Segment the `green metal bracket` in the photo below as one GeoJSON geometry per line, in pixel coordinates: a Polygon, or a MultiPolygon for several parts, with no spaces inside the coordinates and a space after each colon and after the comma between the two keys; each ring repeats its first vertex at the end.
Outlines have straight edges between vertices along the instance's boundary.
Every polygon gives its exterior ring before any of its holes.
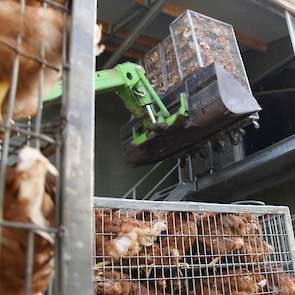
{"type": "Polygon", "coordinates": [[[63,92],[63,90],[62,83],[60,82],[53,88],[54,89],[49,92],[51,93],[49,93],[43,98],[43,102],[47,102],[55,100],[62,96],[63,92]]]}
{"type": "MultiPolygon", "coordinates": [[[[167,128],[173,125],[179,116],[187,116],[188,107],[186,94],[182,93],[180,96],[180,107],[177,113],[171,114],[153,88],[146,77],[144,69],[140,66],[133,63],[128,62],[118,65],[112,69],[99,71],[96,74],[95,87],[96,93],[115,92],[121,99],[126,107],[131,113],[135,117],[142,120],[144,129],[139,135],[134,129],[133,136],[133,144],[141,144],[147,141],[151,136],[155,136],[155,132],[152,127],[157,124],[161,125],[161,128],[167,128]],[[158,110],[156,111],[156,106],[158,110]]],[[[61,82],[50,94],[45,97],[44,101],[50,101],[61,96],[63,91],[61,82]]]]}

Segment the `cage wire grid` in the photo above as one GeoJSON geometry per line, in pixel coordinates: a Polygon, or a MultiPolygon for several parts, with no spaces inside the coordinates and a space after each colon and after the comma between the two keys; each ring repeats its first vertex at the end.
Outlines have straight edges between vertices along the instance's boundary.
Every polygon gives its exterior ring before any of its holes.
{"type": "Polygon", "coordinates": [[[223,205],[182,202],[180,207],[179,203],[163,202],[155,202],[96,198],[94,207],[95,215],[95,231],[93,236],[96,247],[93,258],[96,289],[97,294],[229,294],[290,294],[286,282],[295,275],[294,269],[295,261],[293,230],[289,211],[287,207],[223,205]],[[113,250],[121,248],[128,244],[130,250],[120,252],[113,250]],[[158,230],[160,222],[164,222],[165,226],[158,230]]]}
{"type": "MultiPolygon", "coordinates": [[[[84,109],[88,111],[87,117],[80,115],[81,119],[77,119],[77,123],[89,122],[88,131],[83,134],[86,143],[93,141],[92,126],[94,106],[92,102],[94,95],[93,81],[94,69],[94,48],[93,44],[96,19],[96,0],[89,3],[79,0],[35,0],[20,0],[14,2],[18,3],[20,24],[24,21],[29,5],[39,5],[40,18],[50,9],[59,15],[63,22],[62,44],[60,53],[61,63],[60,67],[48,61],[44,40],[39,43],[39,55],[27,54],[22,46],[24,37],[20,28],[14,46],[0,38],[0,45],[9,49],[14,55],[12,74],[8,92],[7,107],[4,119],[0,126],[1,137],[0,172],[0,240],[1,268],[3,267],[5,235],[12,233],[22,239],[21,245],[25,262],[23,266],[20,262],[23,257],[15,257],[18,266],[17,272],[21,273],[21,280],[23,280],[23,289],[20,294],[28,295],[36,294],[34,273],[38,260],[36,252],[40,246],[40,236],[49,236],[52,241],[48,250],[51,254],[48,258],[50,262],[49,287],[45,294],[82,294],[79,290],[73,291],[71,281],[73,275],[79,273],[79,270],[66,268],[71,266],[71,259],[66,258],[67,266],[65,266],[65,255],[70,256],[71,252],[67,244],[67,237],[75,238],[75,234],[72,228],[66,229],[69,221],[65,215],[65,209],[68,205],[67,191],[65,187],[72,179],[67,172],[68,161],[64,163],[71,152],[69,142],[76,138],[80,138],[79,130],[74,136],[67,130],[73,126],[73,119],[71,115],[73,111],[73,96],[74,74],[70,72],[70,67],[77,71],[76,75],[84,74],[86,91],[81,85],[81,90],[75,89],[78,96],[82,93],[89,96],[90,101],[84,109]],[[41,227],[31,222],[25,222],[14,220],[7,220],[4,209],[5,199],[5,187],[8,168],[15,164],[18,151],[25,146],[30,146],[39,150],[52,162],[59,172],[59,176],[55,180],[55,186],[53,199],[54,205],[53,221],[46,227],[41,227]],[[21,120],[13,121],[13,115],[19,81],[19,76],[24,60],[38,64],[38,99],[36,116],[21,120]],[[64,94],[55,106],[54,117],[46,116],[49,104],[43,103],[43,99],[46,95],[44,87],[46,76],[45,71],[55,71],[63,82],[64,94]],[[79,54],[73,48],[74,43],[81,41],[82,37],[84,44],[79,54]],[[79,66],[82,70],[77,70],[79,55],[84,53],[84,67],[79,66]],[[80,13],[84,13],[83,17],[78,18],[80,13]],[[89,28],[85,34],[85,27],[89,28]]],[[[92,294],[88,291],[93,289],[90,283],[91,279],[91,253],[86,251],[85,256],[89,255],[89,277],[86,281],[86,269],[78,282],[83,288],[87,284],[83,294],[92,294]]],[[[89,143],[86,148],[81,148],[81,153],[91,154],[93,148],[89,143]]],[[[86,181],[84,185],[89,185],[89,190],[84,191],[86,195],[93,195],[91,191],[91,182],[86,181]]],[[[90,212],[92,207],[89,200],[84,198],[90,212]]],[[[76,98],[76,110],[81,110],[81,106],[76,98]]],[[[91,240],[89,236],[89,246],[85,238],[85,245],[91,249],[91,240]]],[[[83,219],[89,219],[90,225],[91,219],[90,214],[83,219]]],[[[75,197],[82,194],[77,189],[75,197]]],[[[87,157],[85,164],[92,163],[87,157]]],[[[87,221],[81,224],[87,225],[87,221]]],[[[79,199],[76,204],[79,206],[79,199]]]]}

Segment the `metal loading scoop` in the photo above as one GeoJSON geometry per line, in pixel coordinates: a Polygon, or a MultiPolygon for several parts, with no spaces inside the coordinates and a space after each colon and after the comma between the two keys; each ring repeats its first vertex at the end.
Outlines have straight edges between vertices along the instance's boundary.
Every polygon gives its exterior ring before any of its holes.
{"type": "Polygon", "coordinates": [[[232,74],[216,63],[214,63],[209,66],[201,69],[185,78],[180,84],[163,95],[161,98],[171,115],[179,109],[181,94],[185,93],[188,102],[187,117],[180,117],[175,121],[173,125],[154,133],[147,141],[139,145],[132,144],[132,135],[135,130],[140,130],[143,128],[142,124],[139,120],[133,119],[121,128],[121,141],[123,156],[127,163],[132,166],[140,166],[157,162],[177,154],[191,148],[194,144],[201,144],[220,131],[224,129],[228,132],[238,126],[244,126],[250,123],[248,119],[250,115],[259,112],[261,108],[253,96],[232,74]]]}

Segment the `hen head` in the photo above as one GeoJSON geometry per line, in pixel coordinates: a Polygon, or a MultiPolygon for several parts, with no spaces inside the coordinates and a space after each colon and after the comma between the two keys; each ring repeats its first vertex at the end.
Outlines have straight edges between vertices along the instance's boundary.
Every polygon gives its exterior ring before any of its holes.
{"type": "Polygon", "coordinates": [[[47,171],[55,176],[59,175],[57,170],[50,162],[46,157],[44,157],[40,151],[27,146],[23,148],[20,152],[18,156],[17,166],[16,168],[18,172],[23,173],[27,173],[36,174],[41,171],[44,172],[41,174],[46,175],[47,171]]]}

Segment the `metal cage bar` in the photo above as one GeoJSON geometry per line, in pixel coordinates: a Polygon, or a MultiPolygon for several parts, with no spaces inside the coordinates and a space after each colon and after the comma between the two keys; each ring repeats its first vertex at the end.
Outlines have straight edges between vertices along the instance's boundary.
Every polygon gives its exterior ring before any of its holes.
{"type": "Polygon", "coordinates": [[[79,295],[84,294],[93,294],[92,275],[92,249],[93,243],[91,238],[92,228],[92,213],[94,189],[94,95],[95,56],[93,39],[94,40],[97,4],[92,0],[75,0],[72,5],[72,21],[70,41],[70,57],[69,62],[71,69],[67,76],[66,84],[68,89],[64,103],[64,109],[67,120],[64,136],[63,160],[62,167],[63,174],[62,179],[63,183],[62,192],[63,199],[62,208],[62,221],[66,229],[62,252],[63,284],[61,294],[79,295]]]}
{"type": "MultiPolygon", "coordinates": [[[[7,36],[1,30],[0,37],[0,55],[11,49],[11,74],[9,78],[9,87],[6,97],[6,110],[4,119],[0,122],[0,245],[0,281],[8,271],[13,284],[13,272],[17,273],[16,277],[18,290],[12,294],[41,294],[36,285],[40,272],[36,277],[36,272],[48,263],[49,269],[42,276],[42,293],[48,287],[47,295],[93,294],[92,265],[92,229],[94,141],[94,83],[95,63],[94,42],[97,4],[92,0],[57,0],[29,1],[1,1],[1,8],[6,4],[15,7],[11,16],[15,17],[19,12],[19,18],[30,29],[28,18],[34,16],[35,21],[40,21],[39,26],[35,25],[34,30],[41,30],[43,18],[50,23],[50,27],[57,36],[57,48],[55,54],[46,52],[43,39],[37,33],[34,45],[37,49],[31,54],[28,49],[31,45],[22,46],[24,42],[30,42],[25,29],[17,37],[14,45],[4,43],[7,36]],[[44,225],[38,223],[20,206],[12,202],[6,173],[14,169],[18,152],[25,146],[30,146],[41,151],[46,158],[52,162],[59,172],[59,176],[54,181],[54,190],[49,193],[52,201],[51,215],[44,225]],[[25,61],[35,65],[34,75],[36,84],[32,95],[36,103],[36,111],[33,117],[26,115],[26,119],[14,118],[15,107],[19,102],[18,87],[20,83],[30,83],[19,76],[30,66],[25,66],[25,61]],[[57,74],[56,80],[62,77],[64,93],[61,102],[53,104],[43,101],[49,89],[45,88],[46,80],[53,71],[57,74]],[[18,251],[15,264],[9,262],[5,257],[5,251],[13,251],[18,251]],[[15,212],[13,217],[6,215],[7,209],[12,203],[15,212]],[[47,56],[56,54],[56,64],[47,56]],[[40,253],[45,255],[40,266],[40,253]],[[18,246],[8,247],[12,239],[13,244],[18,246]],[[47,12],[51,19],[45,17],[47,12]]],[[[2,280],[0,286],[0,293],[7,294],[6,286],[2,280]]],[[[22,28],[16,27],[16,31],[22,28]]]]}
{"type": "MultiPolygon", "coordinates": [[[[7,43],[3,37],[3,30],[0,34],[1,59],[6,61],[11,66],[11,77],[9,77],[9,85],[6,96],[7,102],[5,115],[0,125],[1,142],[0,181],[0,265],[6,272],[16,271],[18,275],[14,279],[19,281],[16,285],[19,290],[14,292],[22,294],[34,294],[36,287],[35,264],[39,267],[35,254],[40,255],[40,236],[46,237],[50,241],[50,252],[55,253],[53,244],[60,243],[58,234],[60,223],[53,221],[53,225],[41,226],[28,216],[26,210],[10,199],[13,194],[7,186],[7,170],[12,171],[16,160],[15,156],[23,146],[31,146],[43,150],[45,145],[50,145],[52,149],[51,154],[58,154],[57,160],[51,159],[58,167],[60,156],[58,147],[60,144],[59,135],[64,127],[51,120],[45,123],[43,116],[44,74],[44,70],[58,72],[62,70],[62,64],[58,68],[46,60],[43,40],[36,36],[35,44],[36,56],[26,52],[26,46],[22,46],[24,42],[29,42],[26,38],[27,31],[25,30],[15,38],[15,46],[7,43]],[[19,102],[18,85],[25,82],[20,78],[25,63],[34,64],[37,84],[34,95],[37,103],[36,110],[36,116],[34,120],[29,116],[24,120],[13,122],[15,107],[19,102]],[[7,251],[16,251],[19,255],[15,253],[16,265],[11,265],[5,258],[7,251]],[[5,213],[3,205],[6,204],[6,210],[10,207],[9,203],[14,205],[15,216],[12,218],[5,213]],[[10,62],[10,55],[2,56],[4,48],[14,53],[10,62]],[[16,247],[9,247],[11,241],[16,247]],[[37,53],[37,46],[41,50],[37,53]]],[[[41,16],[39,20],[37,15],[34,21],[39,21],[50,8],[52,18],[69,14],[69,10],[64,9],[64,4],[57,4],[54,0],[40,1],[39,8],[37,0],[32,7],[23,0],[0,3],[6,7],[11,4],[10,10],[14,12],[7,17],[16,17],[28,26],[27,20],[29,13],[36,12],[41,16]],[[54,9],[58,7],[58,12],[54,9]]],[[[0,294],[14,291],[9,289],[2,290],[8,287],[1,282],[0,294]]],[[[58,203],[60,198],[59,189],[51,197],[58,203]]],[[[56,262],[51,268],[56,275],[60,272],[56,262]]],[[[51,262],[51,256],[45,253],[44,258],[51,262]]],[[[50,281],[50,276],[47,283],[56,289],[55,284],[50,281]]],[[[21,31],[21,27],[15,26],[14,31],[21,31]]],[[[60,214],[57,207],[53,215],[60,214]]],[[[3,101],[1,101],[1,110],[3,113],[3,101]]],[[[8,273],[12,278],[16,273],[8,273]]],[[[55,112],[60,116],[59,110],[55,112]]],[[[0,275],[2,281],[3,271],[0,275]]],[[[33,73],[28,73],[29,77],[33,73]]],[[[4,78],[1,75],[0,80],[4,78]]]]}

